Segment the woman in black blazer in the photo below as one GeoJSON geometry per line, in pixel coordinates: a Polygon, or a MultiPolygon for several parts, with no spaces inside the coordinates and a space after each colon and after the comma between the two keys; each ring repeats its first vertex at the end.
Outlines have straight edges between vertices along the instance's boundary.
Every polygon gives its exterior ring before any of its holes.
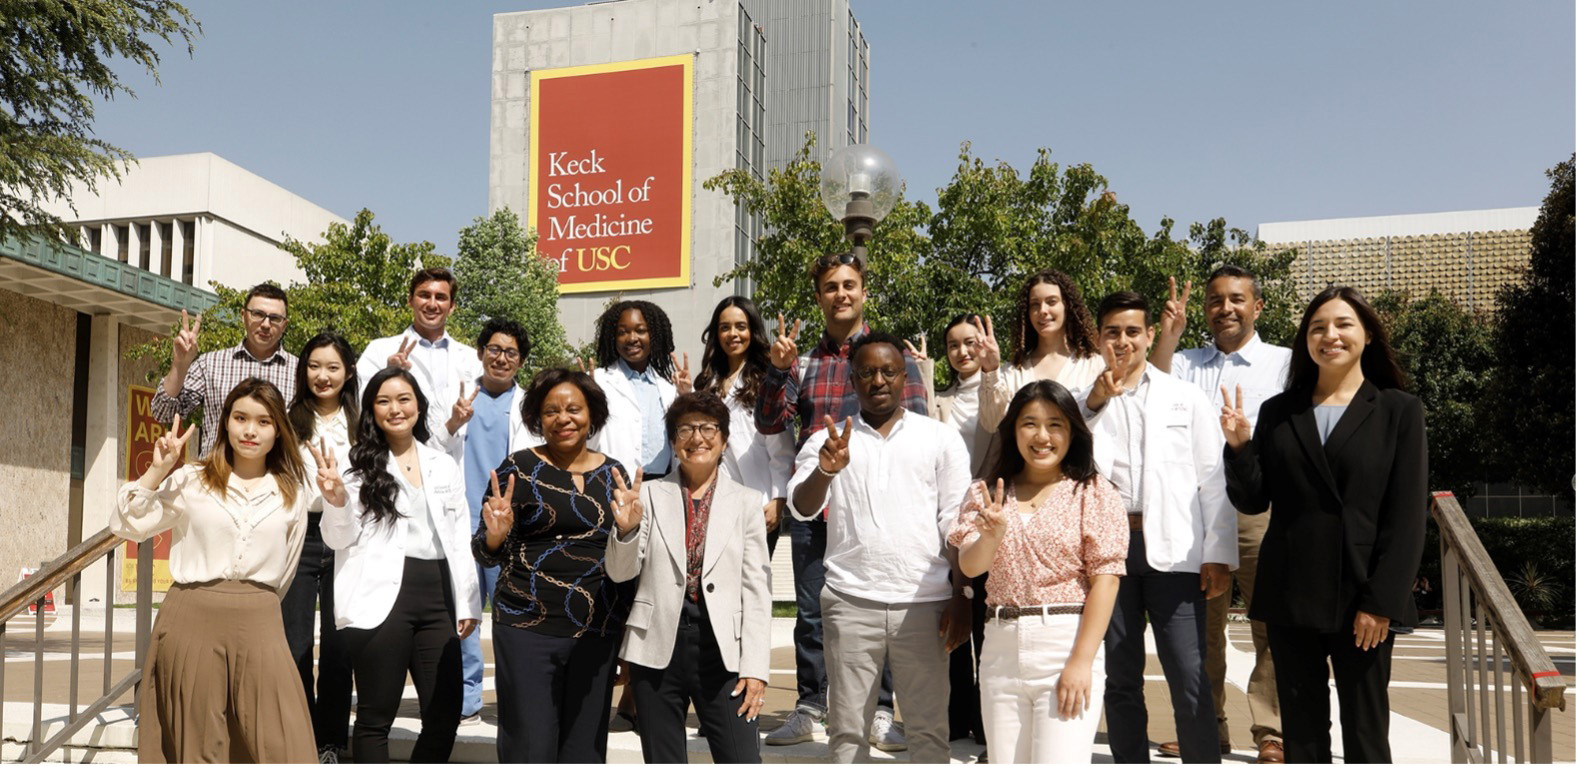
{"type": "Polygon", "coordinates": [[[1417,618],[1411,591],[1421,558],[1428,507],[1426,437],[1422,402],[1408,392],[1377,313],[1353,287],[1331,287],[1316,296],[1304,313],[1285,391],[1264,402],[1253,436],[1239,396],[1222,413],[1229,498],[1242,513],[1271,512],[1249,617],[1265,622],[1275,667],[1285,746],[1288,762],[1332,762],[1327,661],[1336,680],[1343,734],[1343,755],[1346,762],[1390,762],[1388,687],[1393,628],[1415,627],[1417,618]]]}

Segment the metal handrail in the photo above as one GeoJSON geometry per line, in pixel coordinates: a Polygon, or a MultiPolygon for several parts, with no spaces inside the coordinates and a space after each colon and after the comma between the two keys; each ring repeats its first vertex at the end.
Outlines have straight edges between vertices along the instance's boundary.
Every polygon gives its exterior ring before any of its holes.
{"type": "MultiPolygon", "coordinates": [[[[44,566],[40,571],[0,594],[0,658],[4,653],[8,620],[35,606],[32,718],[31,736],[20,760],[31,763],[42,762],[108,707],[134,689],[141,681],[152,623],[152,583],[153,547],[151,539],[138,546],[135,629],[134,669],[118,680],[112,678],[115,610],[108,595],[115,593],[115,552],[124,541],[104,529],[44,566]],[[43,701],[45,599],[62,584],[68,584],[73,601],[68,716],[65,726],[47,741],[43,741],[43,701]],[[102,559],[106,565],[105,586],[106,600],[103,653],[103,694],[85,708],[78,709],[78,689],[82,611],[80,598],[83,570],[102,559]]],[[[5,663],[0,659],[0,690],[4,689],[5,663]]],[[[4,706],[0,703],[0,730],[4,727],[4,706]]],[[[133,694],[133,716],[137,714],[137,700],[133,694]]]]}
{"type": "Polygon", "coordinates": [[[1566,710],[1566,683],[1550,658],[1454,496],[1449,492],[1434,492],[1431,511],[1440,531],[1445,638],[1447,653],[1450,746],[1454,762],[1552,762],[1552,710],[1566,710]],[[1504,659],[1511,670],[1512,687],[1504,686],[1504,659]],[[1505,700],[1512,713],[1511,727],[1505,715],[1505,700]],[[1513,748],[1509,750],[1507,733],[1512,730],[1513,748]]]}

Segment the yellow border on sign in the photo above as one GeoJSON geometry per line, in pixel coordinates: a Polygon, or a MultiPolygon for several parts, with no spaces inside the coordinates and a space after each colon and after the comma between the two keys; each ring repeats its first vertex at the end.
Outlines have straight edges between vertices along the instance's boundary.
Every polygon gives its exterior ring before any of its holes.
{"type": "Polygon", "coordinates": [[[683,72],[682,97],[682,182],[683,194],[681,213],[680,276],[559,284],[560,294],[647,288],[690,287],[690,273],[693,155],[693,82],[694,54],[683,54],[664,57],[532,71],[530,88],[529,183],[527,221],[528,229],[537,229],[537,202],[535,195],[538,188],[539,172],[540,84],[542,80],[679,65],[683,72]]]}

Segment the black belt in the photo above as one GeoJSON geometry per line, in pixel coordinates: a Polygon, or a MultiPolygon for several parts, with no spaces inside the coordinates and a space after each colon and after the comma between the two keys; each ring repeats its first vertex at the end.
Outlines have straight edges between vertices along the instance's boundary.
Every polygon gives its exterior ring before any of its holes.
{"type": "Polygon", "coordinates": [[[996,618],[1002,620],[1011,620],[1029,616],[1056,615],[1079,615],[1083,613],[1083,605],[1046,605],[1042,606],[1006,606],[988,607],[988,619],[996,618]]]}

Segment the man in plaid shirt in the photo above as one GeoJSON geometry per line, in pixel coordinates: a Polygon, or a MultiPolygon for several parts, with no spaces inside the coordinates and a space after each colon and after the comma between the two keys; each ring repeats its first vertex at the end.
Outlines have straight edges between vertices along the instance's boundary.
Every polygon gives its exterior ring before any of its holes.
{"type": "MultiPolygon", "coordinates": [[[[775,434],[797,427],[797,448],[822,427],[826,415],[840,422],[847,416],[858,417],[860,409],[850,372],[849,350],[853,342],[871,331],[862,318],[866,293],[864,263],[851,253],[824,255],[810,269],[826,329],[816,346],[797,358],[796,342],[801,322],[787,328],[781,314],[777,338],[770,351],[772,365],[760,386],[754,417],[759,432],[775,434]]],[[[790,519],[788,523],[797,602],[795,633],[798,705],[781,727],[765,735],[767,745],[788,745],[812,740],[818,720],[827,713],[827,677],[822,648],[821,595],[825,577],[826,524],[822,521],[806,522],[790,519]]],[[[892,683],[885,667],[878,707],[868,737],[870,744],[887,752],[907,749],[902,735],[893,726],[892,683]]],[[[905,354],[907,378],[902,405],[926,417],[931,380],[924,378],[913,354],[905,354]]]]}
{"type": "Polygon", "coordinates": [[[286,330],[288,305],[286,293],[275,284],[263,283],[251,288],[246,295],[242,317],[244,332],[243,341],[235,346],[198,355],[198,339],[202,318],[189,325],[184,310],[181,329],[173,340],[171,369],[162,381],[151,402],[151,413],[156,420],[168,423],[179,413],[185,418],[197,406],[204,406],[199,455],[205,457],[215,443],[222,424],[218,423],[223,403],[234,387],[250,376],[261,378],[276,386],[287,404],[294,398],[297,357],[284,351],[281,344],[286,330]]]}

